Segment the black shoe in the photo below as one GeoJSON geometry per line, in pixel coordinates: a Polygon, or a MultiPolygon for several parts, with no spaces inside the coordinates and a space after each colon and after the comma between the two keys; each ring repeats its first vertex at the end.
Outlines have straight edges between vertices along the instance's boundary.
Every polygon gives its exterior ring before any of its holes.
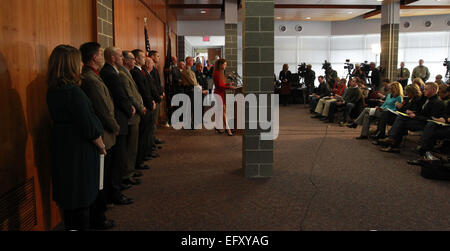
{"type": "Polygon", "coordinates": [[[165,144],[165,142],[164,141],[159,139],[155,139],[155,144],[161,145],[159,144],[165,144]]]}
{"type": "Polygon", "coordinates": [[[353,128],[353,129],[357,128],[357,124],[355,123],[350,123],[352,124],[348,124],[347,127],[349,128],[353,128]]]}
{"type": "Polygon", "coordinates": [[[142,175],[144,174],[140,171],[136,171],[138,170],[134,171],[133,178],[136,178],[144,176],[142,175]]]}
{"type": "Polygon", "coordinates": [[[124,180],[123,179],[123,183],[127,185],[127,184],[134,185],[140,185],[141,183],[142,182],[138,179],[133,178],[129,178],[124,180]]]}
{"type": "Polygon", "coordinates": [[[322,116],[320,115],[313,115],[315,116],[311,116],[311,118],[322,118],[322,116]]]}
{"type": "Polygon", "coordinates": [[[114,221],[112,220],[105,220],[104,222],[100,222],[100,223],[93,224],[92,229],[95,230],[107,230],[112,228],[115,227],[114,221]]]}
{"type": "Polygon", "coordinates": [[[135,169],[138,170],[149,170],[150,168],[150,166],[144,164],[144,165],[137,166],[135,169]]]}
{"type": "Polygon", "coordinates": [[[355,139],[360,140],[368,139],[368,137],[366,136],[358,136],[360,137],[356,137],[355,139]]]}
{"type": "Polygon", "coordinates": [[[319,119],[322,121],[328,121],[328,118],[327,117],[323,117],[323,116],[319,119]]]}
{"type": "Polygon", "coordinates": [[[406,162],[410,165],[420,166],[421,164],[421,160],[409,160],[406,162]]]}
{"type": "Polygon", "coordinates": [[[128,189],[132,187],[132,185],[130,184],[121,184],[121,186],[120,190],[123,191],[128,189]]]}
{"type": "Polygon", "coordinates": [[[400,149],[396,147],[392,146],[388,146],[388,147],[380,149],[380,151],[386,152],[389,153],[399,153],[400,151],[400,149]]]}
{"type": "Polygon", "coordinates": [[[394,140],[390,138],[386,138],[384,139],[380,139],[378,140],[378,144],[385,147],[390,146],[395,144],[395,140],[394,140]]]}
{"type": "Polygon", "coordinates": [[[121,195],[120,197],[113,200],[113,203],[116,205],[128,205],[134,203],[132,199],[125,196],[126,195],[121,195]]]}
{"type": "Polygon", "coordinates": [[[144,159],[144,161],[149,161],[153,159],[152,157],[148,156],[147,155],[144,159]]]}
{"type": "Polygon", "coordinates": [[[158,158],[161,156],[157,153],[152,153],[151,158],[158,158]]]}

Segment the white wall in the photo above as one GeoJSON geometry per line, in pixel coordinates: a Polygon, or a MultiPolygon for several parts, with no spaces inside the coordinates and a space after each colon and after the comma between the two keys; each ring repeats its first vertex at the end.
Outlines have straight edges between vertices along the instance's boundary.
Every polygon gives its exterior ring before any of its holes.
{"type": "MultiPolygon", "coordinates": [[[[446,31],[450,30],[450,26],[447,25],[447,22],[450,18],[448,15],[435,15],[432,16],[404,17],[400,19],[400,32],[417,32],[440,31],[446,31]],[[431,21],[433,25],[429,28],[425,27],[424,23],[427,21],[431,21]],[[412,25],[407,29],[402,25],[406,22],[408,22],[412,25]]],[[[345,35],[368,34],[379,34],[381,30],[381,23],[380,19],[366,20],[361,17],[350,20],[332,23],[332,29],[331,35],[345,35]]]]}
{"type": "Polygon", "coordinates": [[[177,30],[179,36],[224,36],[226,32],[224,31],[225,27],[224,20],[211,20],[207,21],[177,21],[177,30]]]}

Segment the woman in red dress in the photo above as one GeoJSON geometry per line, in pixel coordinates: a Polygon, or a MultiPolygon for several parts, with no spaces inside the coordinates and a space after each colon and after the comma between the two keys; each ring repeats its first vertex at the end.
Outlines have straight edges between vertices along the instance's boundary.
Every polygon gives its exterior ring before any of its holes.
{"type": "MultiPolygon", "coordinates": [[[[228,120],[226,114],[226,104],[225,93],[226,89],[235,89],[237,88],[230,85],[232,84],[227,84],[226,81],[224,72],[227,67],[227,63],[225,59],[218,59],[215,64],[213,76],[214,85],[215,87],[214,93],[220,96],[222,100],[223,108],[223,120],[225,125],[225,129],[226,129],[229,136],[233,136],[233,135],[230,128],[229,129],[228,120]]],[[[218,129],[215,130],[221,133],[225,132],[218,129]]]]}

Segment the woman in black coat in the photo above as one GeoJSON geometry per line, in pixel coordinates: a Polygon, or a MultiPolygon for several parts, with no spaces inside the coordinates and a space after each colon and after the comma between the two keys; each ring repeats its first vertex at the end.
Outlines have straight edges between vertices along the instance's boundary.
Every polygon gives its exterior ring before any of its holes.
{"type": "Polygon", "coordinates": [[[98,195],[100,175],[100,154],[106,154],[105,146],[102,139],[103,129],[101,123],[95,114],[90,101],[80,87],[81,63],[81,54],[76,48],[65,45],[60,45],[54,49],[49,59],[47,103],[53,123],[52,134],[52,178],[53,198],[63,210],[64,221],[66,230],[85,230],[89,228],[91,209],[98,195]]]}

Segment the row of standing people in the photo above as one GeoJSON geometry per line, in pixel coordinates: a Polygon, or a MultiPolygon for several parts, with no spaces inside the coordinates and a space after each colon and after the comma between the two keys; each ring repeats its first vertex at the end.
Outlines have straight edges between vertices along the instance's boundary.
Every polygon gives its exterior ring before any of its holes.
{"type": "MultiPolygon", "coordinates": [[[[225,72],[227,68],[227,61],[221,58],[217,59],[214,66],[208,69],[204,67],[202,63],[198,63],[194,65],[194,57],[187,57],[185,61],[181,60],[178,62],[176,57],[172,57],[172,65],[170,69],[170,75],[171,81],[169,100],[171,100],[175,94],[185,94],[191,99],[191,129],[194,129],[194,90],[197,89],[202,93],[203,99],[207,97],[207,95],[212,94],[213,87],[210,83],[212,80],[214,87],[214,94],[217,94],[221,98],[222,104],[223,119],[224,125],[217,125],[217,132],[222,133],[227,132],[228,135],[232,136],[233,134],[229,126],[226,114],[226,105],[225,94],[227,89],[236,89],[233,85],[233,83],[227,83],[226,81],[225,72]],[[223,128],[225,131],[221,130],[223,128]]],[[[168,106],[169,112],[168,110],[169,117],[172,117],[173,112],[177,107],[168,106]]]]}
{"type": "Polygon", "coordinates": [[[79,50],[69,45],[60,45],[54,49],[49,59],[47,103],[53,123],[52,134],[52,180],[53,198],[62,210],[65,230],[107,229],[115,226],[113,220],[106,219],[105,212],[110,204],[123,205],[132,204],[134,200],[124,195],[122,191],[140,183],[139,177],[143,176],[143,171],[151,168],[144,162],[159,157],[158,150],[164,142],[156,137],[159,106],[165,95],[161,83],[158,71],[154,64],[159,64],[159,53],[153,50],[147,58],[142,50],[126,51],[112,47],[105,49],[103,54],[100,44],[94,42],[82,44],[79,50]],[[101,157],[104,164],[104,178],[100,167],[101,157]]]}

